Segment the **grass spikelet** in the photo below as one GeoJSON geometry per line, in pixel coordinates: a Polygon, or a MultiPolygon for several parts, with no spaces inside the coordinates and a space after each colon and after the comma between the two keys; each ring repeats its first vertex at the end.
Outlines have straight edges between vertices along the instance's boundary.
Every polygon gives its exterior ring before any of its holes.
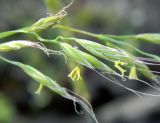
{"type": "Polygon", "coordinates": [[[80,53],[87,61],[91,63],[94,69],[98,69],[102,71],[103,72],[107,72],[111,74],[117,74],[115,71],[102,62],[95,57],[91,55],[84,52],[80,51],[80,53]]]}
{"type": "Polygon", "coordinates": [[[80,104],[88,113],[92,116],[96,123],[98,123],[98,122],[93,112],[92,108],[89,108],[91,107],[87,105],[89,104],[83,101],[79,98],[74,96],[67,92],[67,90],[63,87],[62,87],[56,82],[49,77],[43,74],[36,69],[28,65],[23,64],[19,62],[9,60],[1,56],[0,55],[0,60],[1,60],[16,66],[20,68],[29,76],[35,80],[40,84],[38,91],[39,94],[42,88],[42,86],[45,86],[49,88],[50,89],[63,97],[76,102],[80,104]]]}
{"type": "Polygon", "coordinates": [[[91,69],[98,69],[104,72],[109,72],[111,74],[115,74],[117,73],[105,64],[93,56],[84,52],[81,51],[75,48],[74,48],[70,45],[66,43],[60,43],[61,48],[64,52],[64,53],[67,57],[68,58],[73,61],[77,63],[85,66],[91,69]]]}
{"type": "Polygon", "coordinates": [[[73,0],[69,3],[69,4],[64,7],[58,12],[54,15],[52,14],[48,14],[50,15],[44,18],[42,18],[33,24],[29,29],[29,31],[33,31],[34,32],[44,30],[46,29],[55,27],[67,14],[66,9],[70,7],[73,3],[73,0]]]}
{"type": "Polygon", "coordinates": [[[39,31],[54,27],[55,26],[59,23],[64,16],[66,16],[66,11],[61,11],[57,13],[58,14],[47,16],[49,17],[42,18],[36,22],[31,26],[29,30],[35,32],[35,31],[39,31]]]}
{"type": "Polygon", "coordinates": [[[29,41],[19,40],[17,41],[12,41],[5,43],[1,43],[0,46],[0,52],[8,52],[14,50],[18,50],[25,47],[38,47],[36,46],[40,47],[41,46],[36,43],[31,42],[29,41]]]}
{"type": "Polygon", "coordinates": [[[15,40],[17,41],[12,41],[4,43],[1,43],[0,46],[0,52],[7,52],[15,50],[18,50],[25,47],[32,47],[40,49],[44,51],[44,52],[48,50],[46,48],[42,43],[38,43],[24,40],[15,40]]]}
{"type": "Polygon", "coordinates": [[[67,57],[72,60],[78,63],[88,67],[91,68],[93,68],[92,64],[85,59],[79,52],[79,50],[74,48],[70,45],[66,43],[59,43],[62,50],[67,57]]]}
{"type": "Polygon", "coordinates": [[[151,43],[160,44],[160,34],[156,33],[152,34],[153,33],[148,33],[144,34],[139,34],[135,36],[136,38],[136,40],[143,40],[151,43]]]}
{"type": "Polygon", "coordinates": [[[97,38],[103,41],[104,42],[109,42],[117,45],[117,44],[121,46],[125,46],[130,48],[137,52],[138,53],[147,57],[149,57],[156,60],[160,61],[160,57],[157,55],[156,55],[149,53],[143,51],[133,46],[128,43],[126,43],[122,41],[116,40],[118,39],[113,39],[109,37],[106,35],[105,35],[99,34],[101,35],[97,35],[97,38]]]}
{"type": "Polygon", "coordinates": [[[114,61],[116,59],[120,59],[125,57],[129,57],[128,56],[126,53],[121,50],[121,51],[117,49],[106,46],[95,42],[84,39],[79,39],[75,38],[75,41],[79,44],[84,48],[94,55],[95,55],[97,56],[105,59],[114,61]]]}
{"type": "Polygon", "coordinates": [[[4,43],[1,43],[0,46],[0,52],[10,52],[14,50],[18,50],[22,48],[28,47],[37,48],[44,51],[44,53],[48,55],[49,56],[50,54],[63,55],[63,54],[62,52],[49,49],[47,49],[43,43],[39,42],[35,42],[23,40],[15,40],[17,41],[12,41],[4,43]]]}

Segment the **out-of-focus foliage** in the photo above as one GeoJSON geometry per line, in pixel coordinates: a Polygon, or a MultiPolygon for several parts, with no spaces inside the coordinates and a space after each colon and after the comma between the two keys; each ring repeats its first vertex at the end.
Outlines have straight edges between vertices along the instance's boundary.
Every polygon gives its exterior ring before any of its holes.
{"type": "Polygon", "coordinates": [[[16,114],[16,112],[14,107],[10,100],[7,96],[3,95],[3,93],[0,93],[0,122],[3,123],[10,123],[13,119],[14,121],[14,117],[16,114]]]}
{"type": "Polygon", "coordinates": [[[60,0],[44,0],[45,3],[49,11],[54,12],[55,12],[61,9],[62,5],[61,7],[61,3],[60,0]]]}

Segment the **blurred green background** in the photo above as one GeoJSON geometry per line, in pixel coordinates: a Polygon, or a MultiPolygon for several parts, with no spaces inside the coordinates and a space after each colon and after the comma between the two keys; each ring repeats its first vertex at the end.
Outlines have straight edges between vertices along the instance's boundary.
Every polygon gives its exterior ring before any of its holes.
{"type": "MultiPolygon", "coordinates": [[[[70,79],[67,76],[70,71],[62,56],[51,55],[49,58],[42,51],[35,49],[26,49],[5,54],[8,58],[17,60],[30,65],[38,69],[55,80],[57,80],[61,85],[74,90],[81,95],[89,99],[94,109],[100,123],[160,123],[160,99],[145,97],[143,98],[152,105],[145,104],[142,100],[132,93],[131,93],[120,87],[108,82],[89,69],[85,69],[84,72],[85,83],[72,83],[70,79]]],[[[20,69],[2,62],[0,64],[0,123],[90,123],[94,122],[87,113],[80,115],[76,114],[73,103],[55,94],[51,91],[45,88],[40,95],[35,95],[34,93],[38,85],[29,78],[20,69]]],[[[152,32],[160,32],[160,0],[76,0],[68,10],[68,14],[61,23],[72,27],[96,33],[122,35],[152,32]]],[[[0,32],[12,30],[27,26],[32,24],[40,18],[47,16],[47,12],[55,13],[71,1],[68,0],[0,0],[0,32]]],[[[44,38],[48,38],[52,39],[59,35],[73,35],[80,38],[86,38],[95,41],[95,40],[87,37],[62,30],[56,29],[52,29],[41,33],[44,38]]],[[[160,55],[160,46],[147,43],[130,42],[134,45],[145,51],[160,55]]],[[[21,39],[27,39],[35,41],[37,40],[33,37],[28,35],[19,34],[2,40],[0,42],[21,39]]],[[[150,90],[142,85],[133,81],[125,82],[126,85],[135,89],[143,90],[150,93],[150,90]]],[[[152,70],[160,71],[159,67],[153,67],[152,70]]],[[[56,48],[55,46],[47,45],[49,47],[56,48]]]]}

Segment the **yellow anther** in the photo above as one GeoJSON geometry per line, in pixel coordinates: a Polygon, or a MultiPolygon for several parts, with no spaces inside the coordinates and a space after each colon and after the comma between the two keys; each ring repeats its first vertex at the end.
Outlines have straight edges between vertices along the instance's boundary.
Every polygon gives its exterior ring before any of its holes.
{"type": "Polygon", "coordinates": [[[116,61],[114,66],[120,71],[122,76],[124,76],[124,73],[127,71],[120,66],[123,66],[125,65],[128,64],[119,60],[117,61],[116,61]]]}
{"type": "Polygon", "coordinates": [[[82,79],[81,75],[81,71],[79,66],[78,66],[74,68],[68,76],[70,78],[74,81],[77,81],[82,79]]]}
{"type": "Polygon", "coordinates": [[[77,77],[77,81],[82,79],[81,75],[81,71],[79,66],[77,69],[77,74],[78,72],[77,77]]]}
{"type": "Polygon", "coordinates": [[[136,68],[135,66],[132,66],[129,74],[129,79],[138,79],[137,75],[136,68]]]}
{"type": "Polygon", "coordinates": [[[43,84],[41,83],[40,83],[38,88],[36,92],[34,93],[40,95],[41,92],[43,88],[43,84]]]}

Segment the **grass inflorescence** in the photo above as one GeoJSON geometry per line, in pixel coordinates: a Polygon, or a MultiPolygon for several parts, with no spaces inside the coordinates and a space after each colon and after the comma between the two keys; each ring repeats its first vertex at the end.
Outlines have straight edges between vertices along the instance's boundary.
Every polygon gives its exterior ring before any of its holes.
{"type": "MultiPolygon", "coordinates": [[[[11,52],[14,50],[19,50],[22,48],[28,47],[37,48],[43,50],[48,56],[52,54],[61,55],[65,58],[66,64],[72,62],[76,64],[76,67],[67,76],[73,80],[71,81],[78,81],[83,79],[83,76],[81,76],[81,66],[91,69],[104,78],[134,93],[140,97],[143,95],[151,96],[160,97],[160,95],[156,95],[142,92],[134,90],[125,86],[113,77],[116,76],[121,77],[124,82],[126,79],[135,80],[144,84],[160,92],[160,89],[154,85],[140,79],[139,72],[149,79],[153,81],[159,86],[160,80],[158,79],[160,72],[158,71],[153,71],[149,69],[148,65],[155,65],[160,66],[160,56],[148,53],[137,48],[129,44],[130,43],[123,42],[125,39],[130,40],[146,41],[151,43],[160,44],[160,34],[142,34],[125,36],[121,36],[101,34],[96,34],[84,31],[61,25],[58,25],[59,23],[67,14],[66,10],[71,4],[69,5],[61,9],[57,14],[48,16],[39,20],[30,26],[12,31],[0,32],[0,40],[10,36],[18,33],[23,34],[35,36],[37,42],[30,41],[26,40],[16,40],[3,43],[3,41],[0,45],[0,53],[7,52],[11,52]],[[74,37],[66,37],[62,35],[58,36],[54,39],[48,39],[42,38],[38,32],[40,31],[49,29],[50,28],[55,28],[70,31],[92,37],[93,38],[98,39],[99,43],[85,39],[81,39],[74,37]],[[129,47],[134,50],[140,54],[144,56],[142,57],[136,56],[130,52],[120,46],[120,45],[129,47]],[[45,45],[47,43],[59,46],[59,50],[48,49],[45,45]],[[73,46],[71,42],[76,43],[78,47],[81,47],[81,51],[79,48],[73,46]],[[108,61],[111,64],[107,64],[108,61]]],[[[45,75],[36,69],[28,65],[15,61],[10,60],[1,55],[0,60],[5,62],[16,66],[23,70],[27,75],[39,83],[39,88],[35,93],[39,95],[43,87],[47,87],[63,97],[78,103],[93,117],[96,122],[98,122],[90,105],[86,100],[74,93],[61,86],[55,81],[49,77],[45,75]]]]}

